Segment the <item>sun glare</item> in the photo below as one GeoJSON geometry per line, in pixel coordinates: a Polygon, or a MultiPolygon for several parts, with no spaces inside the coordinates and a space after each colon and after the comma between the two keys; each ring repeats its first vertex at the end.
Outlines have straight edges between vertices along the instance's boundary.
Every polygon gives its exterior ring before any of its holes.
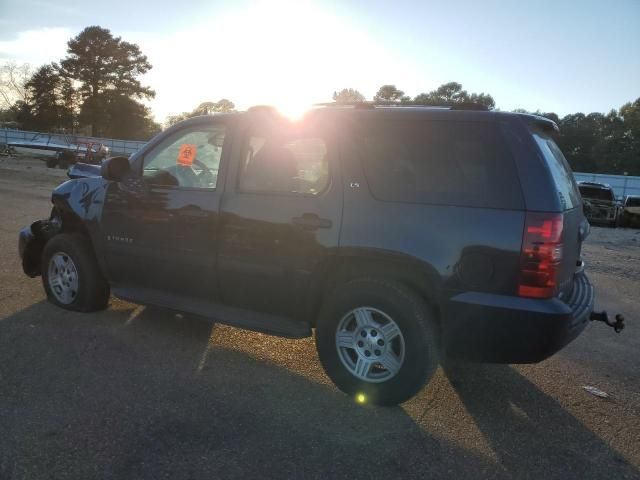
{"type": "Polygon", "coordinates": [[[301,120],[305,114],[310,108],[309,104],[302,102],[284,102],[275,105],[278,111],[290,120],[295,121],[301,120]]]}
{"type": "Polygon", "coordinates": [[[385,48],[356,26],[335,7],[331,10],[304,0],[284,0],[271,2],[253,2],[246,8],[230,10],[202,22],[185,31],[166,37],[149,49],[154,66],[148,77],[158,93],[153,106],[163,113],[172,114],[195,108],[201,102],[229,98],[242,110],[254,105],[273,105],[289,117],[298,118],[314,103],[330,101],[333,91],[354,85],[365,91],[373,90],[372,80],[382,64],[402,78],[409,77],[395,61],[395,57],[385,53],[385,48]],[[203,56],[205,46],[210,54],[203,56]]]}

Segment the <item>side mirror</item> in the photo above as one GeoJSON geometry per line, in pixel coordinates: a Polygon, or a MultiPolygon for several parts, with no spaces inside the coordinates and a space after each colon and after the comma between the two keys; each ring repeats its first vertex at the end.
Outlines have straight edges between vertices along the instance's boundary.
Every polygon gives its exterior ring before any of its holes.
{"type": "Polygon", "coordinates": [[[119,156],[105,159],[101,165],[101,176],[106,180],[115,181],[119,182],[128,176],[131,171],[129,160],[127,157],[119,156]]]}

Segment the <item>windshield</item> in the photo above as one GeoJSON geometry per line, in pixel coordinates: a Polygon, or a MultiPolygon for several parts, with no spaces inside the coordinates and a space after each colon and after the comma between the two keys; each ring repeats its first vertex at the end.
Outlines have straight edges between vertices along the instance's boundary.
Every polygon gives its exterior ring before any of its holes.
{"type": "Polygon", "coordinates": [[[598,187],[588,186],[582,185],[579,187],[582,197],[590,200],[611,201],[614,201],[613,191],[609,189],[605,189],[598,187]]]}

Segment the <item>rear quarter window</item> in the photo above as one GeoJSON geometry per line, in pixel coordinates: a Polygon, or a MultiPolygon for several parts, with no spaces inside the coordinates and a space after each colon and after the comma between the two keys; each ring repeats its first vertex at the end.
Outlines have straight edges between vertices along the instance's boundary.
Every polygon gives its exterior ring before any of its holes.
{"type": "Polygon", "coordinates": [[[369,186],[374,197],[380,200],[416,203],[510,209],[519,209],[523,207],[522,195],[516,169],[498,126],[489,122],[435,121],[406,121],[378,120],[362,124],[356,130],[355,140],[369,186]]]}
{"type": "Polygon", "coordinates": [[[575,179],[567,161],[561,151],[552,138],[534,131],[533,136],[539,148],[552,176],[554,184],[561,206],[563,210],[569,210],[581,204],[580,196],[575,179]]]}

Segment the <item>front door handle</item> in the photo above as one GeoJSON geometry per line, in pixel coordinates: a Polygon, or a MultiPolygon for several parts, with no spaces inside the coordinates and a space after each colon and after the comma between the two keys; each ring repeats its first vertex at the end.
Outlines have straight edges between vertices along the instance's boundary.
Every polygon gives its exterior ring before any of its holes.
{"type": "Polygon", "coordinates": [[[292,218],[292,224],[311,230],[323,228],[329,228],[333,225],[330,219],[321,218],[316,214],[305,213],[301,216],[292,218]]]}

